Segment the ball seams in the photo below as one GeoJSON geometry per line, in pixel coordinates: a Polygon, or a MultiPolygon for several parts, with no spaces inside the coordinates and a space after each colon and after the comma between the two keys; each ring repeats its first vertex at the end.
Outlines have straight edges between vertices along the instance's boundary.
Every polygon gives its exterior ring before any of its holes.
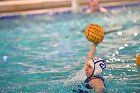
{"type": "MultiPolygon", "coordinates": [[[[102,33],[103,35],[104,33],[103,32],[96,28],[88,27],[94,30],[102,33]]],[[[103,28],[102,30],[104,31],[103,28]]]]}
{"type": "Polygon", "coordinates": [[[89,31],[88,34],[89,36],[89,32],[96,34],[96,35],[101,37],[102,39],[102,36],[92,31],[88,30],[89,31]]]}
{"type": "Polygon", "coordinates": [[[101,43],[104,38],[104,31],[102,27],[101,27],[97,24],[91,24],[86,28],[85,29],[85,35],[88,41],[92,42],[96,44],[97,44],[101,43]]]}

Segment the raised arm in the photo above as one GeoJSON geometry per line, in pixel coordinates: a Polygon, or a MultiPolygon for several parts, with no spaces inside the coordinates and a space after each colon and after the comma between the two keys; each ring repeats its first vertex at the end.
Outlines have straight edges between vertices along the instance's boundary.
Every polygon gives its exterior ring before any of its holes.
{"type": "Polygon", "coordinates": [[[90,50],[86,59],[86,63],[88,63],[89,60],[95,56],[96,46],[95,44],[91,44],[91,46],[90,50]]]}

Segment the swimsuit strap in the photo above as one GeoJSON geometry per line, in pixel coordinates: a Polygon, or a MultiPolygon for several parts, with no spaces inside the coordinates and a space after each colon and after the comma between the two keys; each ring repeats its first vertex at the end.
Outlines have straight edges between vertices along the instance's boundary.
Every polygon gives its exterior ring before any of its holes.
{"type": "Polygon", "coordinates": [[[94,77],[90,79],[94,79],[98,78],[101,79],[105,84],[105,79],[101,76],[99,75],[95,75],[97,76],[92,76],[94,77]]]}
{"type": "Polygon", "coordinates": [[[103,77],[99,75],[94,75],[96,76],[89,77],[83,82],[86,83],[87,83],[93,79],[99,78],[100,79],[104,82],[105,81],[103,77]]]}
{"type": "Polygon", "coordinates": [[[89,82],[93,79],[97,79],[98,78],[102,80],[105,86],[105,80],[102,76],[98,75],[95,76],[93,76],[86,79],[83,84],[84,84],[84,86],[88,89],[92,89],[94,88],[87,83],[89,82]]]}

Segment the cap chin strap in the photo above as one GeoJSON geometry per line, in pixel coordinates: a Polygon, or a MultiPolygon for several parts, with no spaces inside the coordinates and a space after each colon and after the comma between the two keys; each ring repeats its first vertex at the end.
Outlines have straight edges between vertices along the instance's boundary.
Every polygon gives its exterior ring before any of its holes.
{"type": "Polygon", "coordinates": [[[95,64],[93,58],[90,59],[93,61],[93,71],[90,77],[87,78],[91,78],[93,76],[95,69],[95,64]]]}

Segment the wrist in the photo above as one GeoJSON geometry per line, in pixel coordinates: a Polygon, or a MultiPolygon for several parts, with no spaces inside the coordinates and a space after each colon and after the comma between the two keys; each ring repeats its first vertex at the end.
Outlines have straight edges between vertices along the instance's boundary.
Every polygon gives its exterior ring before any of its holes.
{"type": "Polygon", "coordinates": [[[96,46],[99,44],[92,43],[91,42],[91,46],[97,47],[96,46]]]}

